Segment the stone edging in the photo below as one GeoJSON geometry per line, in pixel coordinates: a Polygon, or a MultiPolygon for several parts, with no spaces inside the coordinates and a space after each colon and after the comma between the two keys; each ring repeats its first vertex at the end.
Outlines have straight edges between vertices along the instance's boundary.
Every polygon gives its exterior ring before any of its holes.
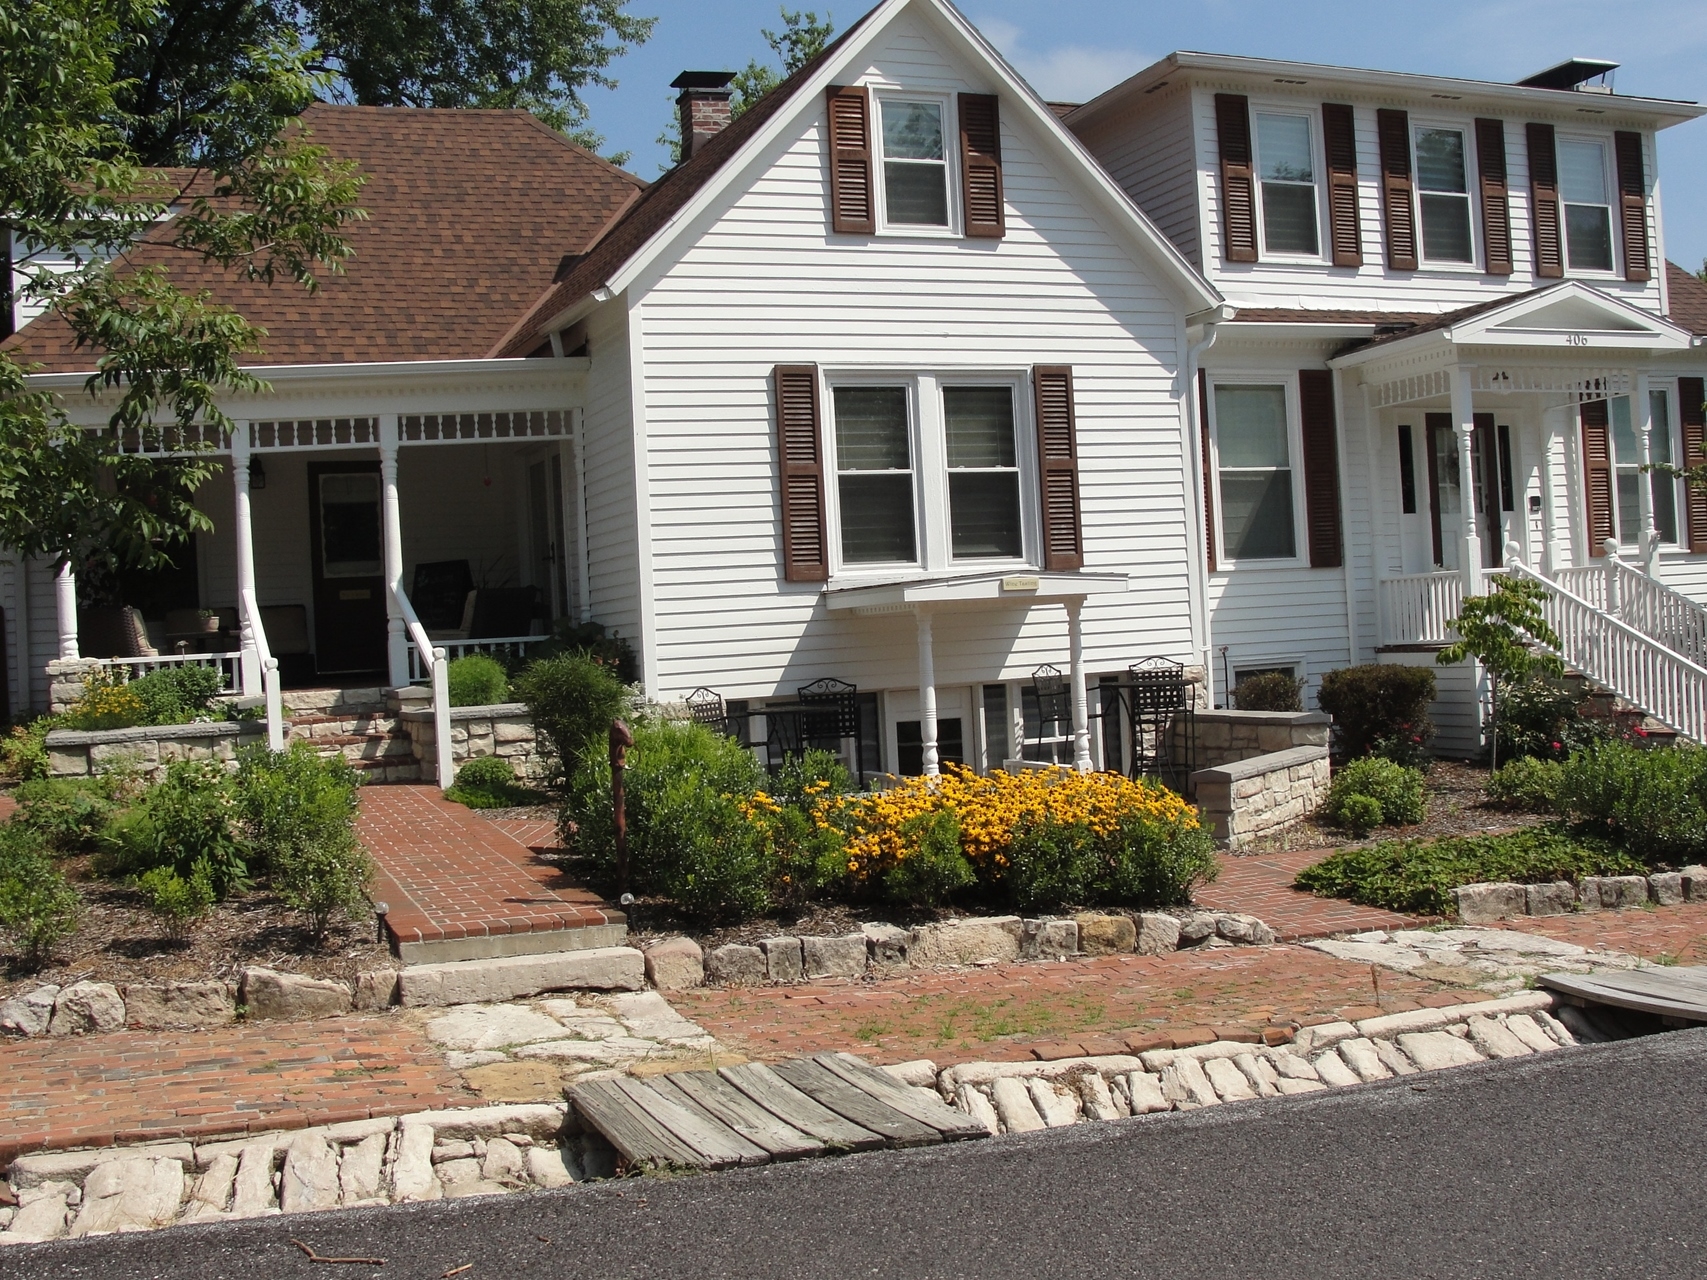
{"type": "Polygon", "coordinates": [[[1512,916],[1553,916],[1578,911],[1640,907],[1650,904],[1667,906],[1690,902],[1707,902],[1707,866],[1690,866],[1681,871],[1644,876],[1584,877],[1576,884],[1565,880],[1539,884],[1485,882],[1461,886],[1451,891],[1460,920],[1465,924],[1481,924],[1512,916]]]}

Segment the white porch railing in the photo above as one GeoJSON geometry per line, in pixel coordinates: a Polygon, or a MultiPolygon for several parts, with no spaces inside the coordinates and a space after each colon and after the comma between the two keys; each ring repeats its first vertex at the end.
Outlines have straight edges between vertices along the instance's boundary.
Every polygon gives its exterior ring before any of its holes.
{"type": "Polygon", "coordinates": [[[241,651],[204,653],[165,654],[143,657],[92,658],[85,661],[110,671],[122,671],[127,682],[160,670],[192,666],[206,667],[218,670],[222,679],[221,691],[227,693],[241,692],[241,651]]]}
{"type": "MultiPolygon", "coordinates": [[[[435,639],[430,642],[442,649],[450,660],[477,653],[501,659],[519,659],[525,657],[529,650],[551,639],[544,635],[520,636],[456,640],[452,639],[435,639]]],[[[427,679],[430,673],[423,665],[417,649],[412,646],[409,652],[409,676],[412,683],[427,679]]]]}
{"type": "Polygon", "coordinates": [[[1382,643],[1386,645],[1445,645],[1453,640],[1445,623],[1458,615],[1463,597],[1463,575],[1455,571],[1387,577],[1379,583],[1379,602],[1382,643]]]}
{"type": "Polygon", "coordinates": [[[445,647],[435,647],[402,588],[393,582],[387,588],[404,623],[411,642],[411,671],[424,670],[430,673],[431,701],[434,718],[437,780],[441,790],[448,789],[454,781],[447,670],[449,661],[445,647]]]}
{"type": "Polygon", "coordinates": [[[1643,573],[1610,551],[1601,565],[1567,568],[1556,573],[1556,582],[1595,607],[1612,614],[1639,631],[1699,665],[1707,667],[1707,608],[1643,573]]]}
{"type": "Polygon", "coordinates": [[[1542,577],[1514,559],[1508,562],[1508,573],[1539,583],[1550,593],[1543,611],[1560,638],[1559,655],[1584,675],[1696,743],[1707,743],[1707,669],[1578,595],[1562,583],[1542,577]]]}
{"type": "MultiPolygon", "coordinates": [[[[239,597],[239,614],[241,627],[252,648],[253,660],[264,700],[269,750],[276,752],[284,750],[284,726],[278,661],[271,653],[254,590],[243,590],[239,597]]],[[[252,691],[251,672],[244,670],[245,693],[252,691]]],[[[243,656],[247,660],[250,654],[246,651],[243,656]]]]}

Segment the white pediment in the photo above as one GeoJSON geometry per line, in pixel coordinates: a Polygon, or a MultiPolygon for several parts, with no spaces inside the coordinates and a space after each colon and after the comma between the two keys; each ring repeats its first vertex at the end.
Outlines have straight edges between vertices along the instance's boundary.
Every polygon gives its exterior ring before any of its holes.
{"type": "Polygon", "coordinates": [[[1524,315],[1507,318],[1490,327],[1491,331],[1514,329],[1601,332],[1649,332],[1651,327],[1624,312],[1601,305],[1599,301],[1581,297],[1567,297],[1524,315]]]}
{"type": "Polygon", "coordinates": [[[1562,349],[1639,350],[1684,350],[1692,343],[1689,334],[1663,317],[1580,282],[1572,281],[1541,289],[1450,325],[1447,330],[1454,345],[1536,346],[1562,349]]]}

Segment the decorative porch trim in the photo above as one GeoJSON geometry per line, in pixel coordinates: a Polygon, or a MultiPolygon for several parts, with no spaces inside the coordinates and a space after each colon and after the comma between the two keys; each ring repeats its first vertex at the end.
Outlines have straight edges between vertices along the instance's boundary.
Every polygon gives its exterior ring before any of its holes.
{"type": "MultiPolygon", "coordinates": [[[[1632,394],[1637,374],[1631,369],[1506,365],[1502,366],[1464,365],[1472,392],[1486,394],[1535,393],[1563,395],[1578,403],[1632,394]]],[[[1368,383],[1371,404],[1375,407],[1389,407],[1433,399],[1444,399],[1450,395],[1452,370],[1446,367],[1424,373],[1406,374],[1368,383]]]]}

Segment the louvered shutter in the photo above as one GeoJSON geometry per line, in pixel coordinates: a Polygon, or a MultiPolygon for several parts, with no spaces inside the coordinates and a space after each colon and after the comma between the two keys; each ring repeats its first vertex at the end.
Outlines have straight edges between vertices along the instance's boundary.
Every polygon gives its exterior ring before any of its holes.
{"type": "Polygon", "coordinates": [[[1603,542],[1616,536],[1613,501],[1613,473],[1607,400],[1585,402],[1581,407],[1584,482],[1589,550],[1591,557],[1603,557],[1603,542]]]}
{"type": "MultiPolygon", "coordinates": [[[[1707,397],[1707,387],[1701,377],[1684,377],[1679,379],[1678,388],[1682,434],[1682,458],[1685,469],[1707,465],[1707,412],[1704,408],[1704,401],[1707,397]]],[[[1688,547],[1693,552],[1707,552],[1707,490],[1688,483],[1685,487],[1688,547]]]]}
{"type": "Polygon", "coordinates": [[[1225,259],[1232,262],[1254,262],[1258,260],[1255,218],[1255,179],[1247,98],[1243,95],[1217,94],[1215,98],[1220,166],[1225,259]]]}
{"type": "Polygon", "coordinates": [[[1359,214],[1354,113],[1351,105],[1327,103],[1322,106],[1324,142],[1327,162],[1329,213],[1329,238],[1334,266],[1362,266],[1360,218],[1359,214]]]}
{"type": "Polygon", "coordinates": [[[1387,265],[1396,270],[1416,270],[1418,265],[1408,113],[1392,109],[1379,109],[1377,113],[1387,265]]]}
{"type": "Polygon", "coordinates": [[[830,160],[830,196],[833,230],[840,233],[870,234],[875,232],[874,194],[869,103],[867,90],[863,87],[830,86],[827,91],[827,105],[830,160]]]}
{"type": "Polygon", "coordinates": [[[1337,461],[1337,437],[1331,372],[1309,368],[1299,373],[1307,537],[1310,565],[1314,568],[1340,567],[1343,562],[1341,518],[1337,461]]]}
{"type": "Polygon", "coordinates": [[[1216,533],[1214,509],[1214,492],[1207,379],[1205,370],[1199,369],[1197,376],[1197,391],[1199,416],[1203,506],[1205,525],[1205,544],[1207,567],[1211,573],[1217,570],[1216,533]]]}
{"type": "Polygon", "coordinates": [[[1564,275],[1554,127],[1550,124],[1527,123],[1526,131],[1535,259],[1534,275],[1538,278],[1560,278],[1564,275]]]}
{"type": "Polygon", "coordinates": [[[1067,366],[1039,366],[1033,369],[1034,399],[1040,470],[1043,547],[1043,567],[1050,572],[1082,569],[1084,563],[1080,509],[1072,370],[1067,366]]]}
{"type": "Polygon", "coordinates": [[[963,205],[966,236],[974,238],[1001,238],[1005,232],[1005,215],[1002,177],[998,99],[995,95],[959,94],[958,101],[963,205]]]}
{"type": "Polygon", "coordinates": [[[1622,237],[1624,274],[1630,281],[1648,281],[1651,276],[1651,263],[1647,230],[1644,156],[1641,133],[1619,130],[1614,135],[1622,237]]]}
{"type": "Polygon", "coordinates": [[[1510,275],[1513,270],[1509,207],[1508,178],[1504,122],[1497,119],[1478,118],[1475,122],[1475,131],[1486,272],[1492,275],[1510,275]]]}
{"type": "Polygon", "coordinates": [[[822,441],[820,425],[818,372],[816,365],[778,365],[774,371],[781,498],[781,525],[784,580],[794,582],[825,581],[828,577],[822,441]]]}

